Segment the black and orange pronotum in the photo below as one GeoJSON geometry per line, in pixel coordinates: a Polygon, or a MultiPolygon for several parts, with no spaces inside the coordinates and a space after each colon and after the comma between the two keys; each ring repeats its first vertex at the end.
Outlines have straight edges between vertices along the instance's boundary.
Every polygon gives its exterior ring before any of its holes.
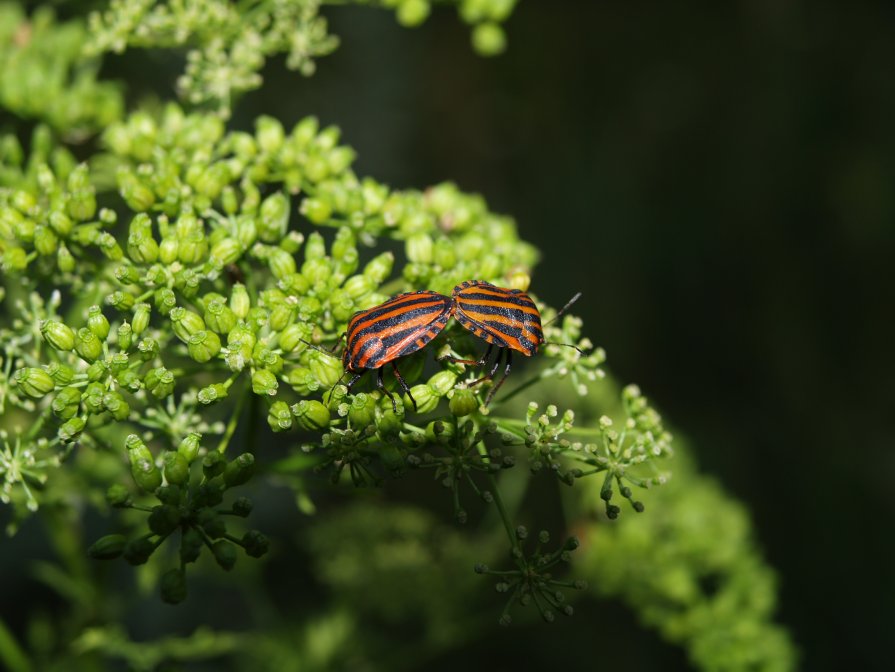
{"type": "MultiPolygon", "coordinates": [[[[504,374],[488,393],[485,403],[486,407],[510,373],[512,362],[512,352],[517,351],[527,356],[536,355],[540,346],[545,343],[540,313],[534,301],[523,291],[498,287],[485,281],[473,280],[458,284],[452,291],[452,311],[455,318],[463,327],[488,343],[485,353],[479,360],[467,360],[448,356],[441,359],[469,365],[484,366],[489,359],[495,346],[499,350],[489,373],[470,384],[476,384],[493,378],[504,358],[506,363],[504,374]]],[[[579,292],[557,314],[556,319],[580,297],[579,292]]],[[[576,345],[559,344],[574,348],[580,352],[576,345]]]]}
{"type": "Polygon", "coordinates": [[[376,386],[392,401],[393,409],[397,412],[395,398],[383,385],[383,367],[390,362],[396,378],[416,409],[416,402],[398,369],[396,360],[417,351],[425,346],[443,330],[451,315],[452,299],[433,291],[421,290],[398,295],[377,306],[355,313],[348,322],[346,346],[341,358],[346,372],[353,375],[347,383],[348,391],[367,370],[377,369],[376,386]]]}

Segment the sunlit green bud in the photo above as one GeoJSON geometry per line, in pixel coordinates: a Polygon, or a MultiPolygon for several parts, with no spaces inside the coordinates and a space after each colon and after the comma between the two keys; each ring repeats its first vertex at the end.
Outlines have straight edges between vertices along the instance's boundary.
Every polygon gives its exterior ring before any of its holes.
{"type": "Polygon", "coordinates": [[[342,288],[347,296],[355,300],[363,298],[372,292],[376,289],[376,281],[367,275],[356,275],[347,279],[342,288]]]}
{"type": "Polygon", "coordinates": [[[242,283],[237,283],[232,287],[230,299],[230,307],[234,314],[240,319],[245,319],[251,306],[250,298],[245,287],[242,283]]]}
{"type": "Polygon", "coordinates": [[[289,217],[290,203],[288,196],[281,192],[276,192],[268,197],[262,202],[259,213],[258,226],[258,234],[261,240],[274,244],[286,235],[289,217]]]}
{"type": "Polygon", "coordinates": [[[316,117],[310,116],[301,120],[293,129],[291,136],[292,143],[298,148],[306,148],[316,136],[319,129],[319,122],[316,117]]]}
{"type": "Polygon", "coordinates": [[[268,410],[267,421],[271,429],[275,432],[287,431],[291,429],[293,424],[293,419],[292,414],[287,403],[283,401],[275,401],[268,410]]]}
{"type": "Polygon", "coordinates": [[[207,303],[204,318],[205,322],[209,329],[219,334],[228,334],[236,325],[238,320],[234,312],[221,300],[216,299],[207,303]]]}
{"type": "Polygon", "coordinates": [[[228,351],[226,357],[226,361],[229,368],[233,371],[241,371],[250,360],[255,343],[255,338],[253,333],[246,327],[241,326],[232,330],[228,335],[228,351]]]}
{"type": "Polygon", "coordinates": [[[45,225],[38,225],[35,230],[33,244],[36,251],[43,256],[48,256],[56,252],[58,244],[58,238],[51,228],[45,225]]]}
{"type": "Polygon", "coordinates": [[[88,329],[96,335],[99,339],[105,340],[108,336],[110,329],[110,325],[108,320],[103,314],[99,305],[93,305],[88,310],[87,325],[88,329]]]}
{"type": "Polygon", "coordinates": [[[359,393],[352,397],[348,412],[348,418],[352,428],[361,430],[375,422],[375,414],[376,402],[372,395],[368,395],[364,393],[359,393]]]}
{"type": "Polygon", "coordinates": [[[129,293],[121,291],[115,291],[107,296],[105,299],[105,303],[110,306],[121,312],[126,312],[131,310],[135,302],[135,298],[129,293]]]}
{"type": "Polygon", "coordinates": [[[272,396],[276,395],[278,388],[278,382],[274,373],[266,369],[257,369],[252,376],[252,388],[254,393],[261,396],[265,395],[272,396]]]}
{"type": "Polygon", "coordinates": [[[449,403],[450,412],[457,417],[462,417],[470,414],[479,409],[479,403],[471,389],[455,389],[449,403]]]}
{"type": "Polygon", "coordinates": [[[332,215],[332,207],[329,202],[318,198],[310,197],[306,197],[302,202],[300,208],[301,214],[307,218],[310,222],[320,225],[326,223],[332,215]]]}
{"type": "Polygon", "coordinates": [[[60,211],[53,211],[49,216],[48,221],[51,228],[59,235],[65,237],[70,234],[74,226],[74,224],[70,218],[64,213],[60,211]]]}
{"type": "Polygon", "coordinates": [[[132,434],[127,437],[125,444],[131,467],[131,473],[137,485],[146,492],[153,492],[162,484],[162,474],[156,466],[151,452],[137,435],[132,434]]]}
{"type": "Polygon", "coordinates": [[[102,360],[97,360],[89,365],[87,369],[87,377],[90,382],[98,382],[107,376],[108,372],[108,365],[102,360]]]}
{"type": "Polygon", "coordinates": [[[531,278],[529,274],[523,270],[519,269],[515,269],[506,275],[506,280],[505,284],[507,288],[516,289],[523,291],[527,291],[531,282],[531,278]]]}
{"type": "Polygon", "coordinates": [[[260,558],[268,552],[269,548],[269,542],[266,536],[257,530],[251,530],[244,535],[241,541],[247,555],[251,557],[260,558]]]}
{"type": "Polygon", "coordinates": [[[64,421],[73,418],[79,410],[81,394],[77,388],[67,387],[59,391],[52,403],[52,410],[55,415],[64,421]]]}
{"type": "Polygon", "coordinates": [[[57,265],[60,271],[65,272],[69,272],[73,271],[77,263],[71,253],[65,245],[60,245],[57,252],[57,265]]]}
{"type": "Polygon", "coordinates": [[[189,465],[198,457],[200,446],[201,435],[197,433],[190,433],[182,440],[177,449],[178,454],[182,456],[189,465]]]}
{"type": "Polygon", "coordinates": [[[203,234],[199,233],[193,233],[188,236],[180,239],[177,254],[179,260],[183,263],[189,265],[196,264],[204,261],[208,250],[208,243],[203,234]]]}
{"type": "Polygon", "coordinates": [[[486,22],[477,25],[473,28],[472,37],[472,44],[476,52],[483,56],[491,56],[500,54],[506,49],[506,36],[504,30],[498,23],[486,22]]]}
{"type": "Polygon", "coordinates": [[[206,169],[202,171],[199,177],[193,181],[192,185],[198,193],[210,199],[216,199],[232,177],[227,163],[222,160],[213,164],[206,169]]]}
{"type": "Polygon", "coordinates": [[[71,382],[74,376],[74,371],[70,366],[56,362],[52,362],[44,367],[47,373],[51,376],[58,386],[66,386],[71,382]]]}
{"type": "Polygon", "coordinates": [[[92,331],[87,328],[80,328],[75,336],[75,350],[84,360],[92,362],[101,356],[103,352],[102,341],[92,331]]]}
{"type": "Polygon", "coordinates": [[[165,265],[169,266],[179,259],[179,254],[180,240],[174,237],[166,237],[163,238],[159,247],[159,261],[165,265]]]}
{"type": "Polygon", "coordinates": [[[180,568],[173,568],[168,570],[160,577],[159,584],[161,598],[165,603],[172,604],[179,604],[185,600],[187,596],[187,587],[184,570],[180,568]]]}
{"type": "Polygon", "coordinates": [[[269,323],[269,312],[263,307],[259,306],[255,306],[250,309],[245,320],[246,326],[254,332],[257,332],[269,323]]]}
{"type": "Polygon", "coordinates": [[[62,443],[70,443],[76,440],[84,429],[87,422],[81,416],[76,416],[71,418],[61,425],[57,433],[58,437],[62,443]]]}
{"type": "Polygon", "coordinates": [[[154,338],[147,337],[140,340],[137,344],[137,349],[140,354],[140,357],[145,361],[150,361],[160,353],[160,347],[158,343],[154,338]]]}
{"type": "Polygon", "coordinates": [[[124,257],[124,252],[113,235],[107,231],[104,231],[96,237],[96,243],[100,250],[107,258],[113,261],[121,261],[124,257]]]}
{"type": "Polygon", "coordinates": [[[195,562],[198,558],[204,545],[204,541],[199,531],[192,527],[189,528],[181,534],[180,555],[181,561],[185,564],[195,562]]]}
{"type": "MultiPolygon", "coordinates": [[[[172,289],[165,287],[157,290],[154,294],[154,302],[156,307],[161,315],[166,316],[177,306],[176,297],[172,289]]],[[[135,331],[135,333],[142,333],[135,331]]]]}
{"type": "Polygon", "coordinates": [[[24,249],[20,247],[8,246],[3,253],[3,260],[2,265],[4,269],[12,272],[24,270],[27,266],[28,262],[27,255],[24,249]]]}
{"type": "Polygon", "coordinates": [[[484,278],[494,278],[500,275],[503,268],[503,260],[495,254],[491,254],[484,257],[479,264],[479,275],[484,278]]]}
{"type": "Polygon", "coordinates": [[[203,474],[207,480],[211,480],[217,476],[221,475],[226,467],[226,459],[219,451],[211,451],[203,457],[202,466],[203,474]]]}
{"type": "Polygon", "coordinates": [[[315,350],[310,353],[309,368],[316,379],[325,390],[333,386],[342,378],[344,371],[341,361],[333,355],[326,354],[315,350]]]}
{"type": "Polygon", "coordinates": [[[61,351],[70,351],[74,348],[75,338],[75,334],[71,328],[61,322],[54,320],[46,320],[40,324],[41,333],[45,341],[54,348],[61,351]]]}
{"type": "Polygon", "coordinates": [[[337,175],[348,169],[356,157],[356,153],[351,147],[345,146],[339,146],[332,149],[326,156],[330,174],[337,175]]]}
{"type": "Polygon", "coordinates": [[[281,123],[275,118],[268,116],[261,116],[256,120],[255,127],[255,136],[258,146],[262,152],[269,153],[275,152],[282,146],[285,135],[284,129],[281,123]]]}
{"type": "Polygon", "coordinates": [[[305,161],[304,168],[306,179],[313,184],[318,184],[327,178],[330,174],[329,165],[325,156],[315,149],[310,151],[305,161]]]}
{"type": "Polygon", "coordinates": [[[397,20],[403,27],[414,27],[424,23],[430,12],[430,3],[426,0],[403,0],[397,5],[396,16],[397,20]]]}
{"type": "Polygon", "coordinates": [[[220,567],[229,572],[235,565],[237,558],[236,546],[228,540],[220,539],[213,543],[211,549],[216,561],[220,567]]]}
{"type": "Polygon", "coordinates": [[[128,490],[124,485],[118,484],[113,484],[107,489],[106,496],[106,500],[109,505],[114,508],[125,508],[130,502],[130,494],[128,490]]]}
{"type": "Polygon", "coordinates": [[[164,367],[157,367],[149,371],[144,378],[144,384],[147,390],[154,396],[159,399],[165,398],[173,393],[175,382],[174,374],[164,367]]]}
{"type": "Polygon", "coordinates": [[[204,405],[211,405],[227,397],[228,390],[226,385],[221,383],[217,383],[205,387],[199,390],[197,397],[199,402],[204,405]]]}
{"type": "Polygon", "coordinates": [[[185,343],[189,343],[190,337],[195,334],[205,329],[205,324],[203,319],[197,314],[182,307],[178,306],[171,310],[169,316],[174,331],[178,338],[185,343]]]}
{"type": "Polygon", "coordinates": [[[145,564],[156,548],[156,544],[149,539],[141,537],[130,541],[126,544],[123,555],[125,560],[130,564],[135,566],[145,564]]]}
{"type": "Polygon", "coordinates": [[[352,230],[346,227],[340,227],[331,246],[331,256],[335,259],[342,259],[356,251],[356,238],[352,230]]]}
{"type": "Polygon", "coordinates": [[[156,200],[155,195],[151,189],[146,186],[132,173],[125,171],[118,172],[118,183],[119,191],[131,210],[138,212],[148,211],[154,204],[156,200]]]}
{"type": "Polygon", "coordinates": [[[306,396],[320,389],[320,384],[314,376],[310,369],[303,367],[296,367],[288,372],[284,377],[284,381],[294,390],[302,396],[306,396]]]}
{"type": "Polygon", "coordinates": [[[485,252],[487,245],[486,241],[483,236],[476,232],[470,232],[458,240],[455,244],[455,248],[461,259],[469,261],[477,260],[485,252]]]}
{"type": "Polygon", "coordinates": [[[295,306],[290,302],[283,302],[273,308],[270,314],[269,324],[272,330],[279,332],[286,328],[295,319],[295,306]]]}
{"type": "Polygon", "coordinates": [[[380,402],[380,416],[377,428],[383,436],[396,436],[403,426],[404,406],[399,405],[397,415],[393,410],[391,402],[387,397],[383,396],[380,402]]]}
{"type": "Polygon", "coordinates": [[[106,410],[118,421],[123,421],[128,418],[130,411],[130,406],[124,399],[120,393],[113,391],[106,393],[103,397],[103,404],[106,410]]]}
{"type": "Polygon", "coordinates": [[[151,308],[149,304],[145,303],[135,305],[133,319],[131,326],[132,333],[138,336],[142,334],[148,326],[150,318],[150,314],[151,308]]]}
{"type": "Polygon", "coordinates": [[[37,200],[33,194],[29,192],[21,190],[18,190],[13,193],[12,200],[13,207],[22,213],[26,214],[37,206],[37,200]]]}
{"type": "Polygon", "coordinates": [[[326,255],[325,242],[321,234],[315,231],[308,236],[305,246],[305,261],[321,259],[325,259],[326,255]]]}
{"type": "Polygon", "coordinates": [[[143,387],[141,377],[137,371],[130,369],[121,372],[117,377],[118,384],[122,388],[135,393],[143,387]]]}
{"type": "MultiPolygon", "coordinates": [[[[420,413],[428,413],[434,411],[438,404],[439,398],[428,385],[422,384],[413,386],[410,390],[411,395],[416,402],[416,411],[420,413]]],[[[404,401],[405,409],[413,407],[413,404],[407,394],[404,394],[404,401]]]]}
{"type": "Polygon", "coordinates": [[[291,410],[299,426],[304,429],[308,430],[317,431],[325,429],[329,426],[331,418],[329,409],[320,402],[315,400],[303,400],[291,406],[291,410]]]}
{"type": "Polygon", "coordinates": [[[278,279],[283,279],[296,272],[296,263],[294,257],[286,251],[279,248],[270,248],[267,257],[267,263],[274,276],[278,279]]]}
{"type": "Polygon", "coordinates": [[[433,257],[433,250],[434,244],[431,236],[425,233],[418,233],[408,237],[405,244],[407,259],[412,262],[422,264],[431,264],[433,257]]]}
{"type": "Polygon", "coordinates": [[[251,500],[245,497],[240,497],[233,502],[232,509],[233,514],[240,517],[247,517],[253,511],[253,504],[251,500]]]}
{"type": "Polygon", "coordinates": [[[334,289],[330,296],[329,302],[333,318],[337,321],[342,322],[347,322],[356,310],[356,303],[341,289],[334,289]]]}
{"type": "Polygon", "coordinates": [[[285,352],[293,352],[301,345],[303,345],[302,341],[310,338],[312,330],[310,325],[303,323],[294,323],[289,325],[280,332],[278,339],[279,347],[285,352]]]}
{"type": "Polygon", "coordinates": [[[163,537],[176,530],[180,522],[180,515],[177,507],[166,504],[155,506],[148,517],[148,524],[151,531],[156,534],[163,537]]]}
{"type": "Polygon", "coordinates": [[[180,486],[186,484],[189,479],[189,464],[183,455],[178,452],[172,451],[167,451],[163,457],[164,471],[164,476],[167,483],[180,486]]]}
{"type": "Polygon", "coordinates": [[[146,264],[154,263],[159,258],[159,245],[153,237],[150,219],[144,212],[136,216],[131,224],[127,244],[128,256],[137,263],[146,264]]]}
{"type": "Polygon", "coordinates": [[[218,266],[222,266],[236,262],[242,254],[243,249],[237,240],[226,236],[212,245],[210,255],[213,262],[218,266]]]}
{"type": "Polygon", "coordinates": [[[428,384],[433,393],[440,397],[446,395],[454,386],[458,376],[449,370],[444,370],[437,373],[429,379],[428,384]]]}
{"type": "Polygon", "coordinates": [[[456,428],[453,423],[442,420],[436,420],[429,423],[426,428],[426,437],[429,442],[441,445],[448,445],[452,440],[456,433],[456,428]]]}
{"type": "MultiPolygon", "coordinates": [[[[123,352],[118,352],[111,355],[107,360],[109,369],[113,374],[118,375],[129,367],[129,358],[127,354],[123,352]]],[[[124,322],[122,326],[127,325],[129,330],[131,327],[124,322]]],[[[118,331],[120,339],[121,327],[119,327],[118,331]]]]}
{"type": "MultiPolygon", "coordinates": [[[[304,277],[306,277],[312,286],[319,286],[327,281],[332,276],[333,270],[333,266],[331,261],[322,257],[321,259],[310,259],[303,263],[301,272],[304,277]]],[[[304,299],[317,297],[303,297],[304,299]]]]}
{"type": "Polygon", "coordinates": [[[223,480],[227,487],[235,487],[244,484],[254,475],[255,469],[255,461],[254,456],[250,453],[243,453],[238,456],[228,463],[223,473],[223,480]]]}
{"type": "Polygon", "coordinates": [[[363,275],[369,278],[378,286],[388,277],[391,272],[394,260],[394,255],[390,252],[385,252],[372,259],[365,267],[363,271],[363,275]]]}
{"type": "Polygon", "coordinates": [[[121,556],[127,543],[126,538],[120,534],[112,534],[101,537],[88,548],[88,556],[94,559],[113,559],[121,556]]]}
{"type": "Polygon", "coordinates": [[[217,356],[221,349],[221,341],[217,334],[211,331],[202,330],[190,336],[188,343],[188,351],[191,358],[200,363],[205,363],[217,356]]]}
{"type": "Polygon", "coordinates": [[[283,360],[278,354],[262,343],[259,342],[253,350],[252,358],[256,365],[269,370],[275,374],[279,374],[283,367],[283,360]]]}
{"type": "Polygon", "coordinates": [[[121,284],[137,284],[141,282],[141,275],[136,268],[128,263],[123,263],[115,267],[114,271],[115,277],[121,284]]]}

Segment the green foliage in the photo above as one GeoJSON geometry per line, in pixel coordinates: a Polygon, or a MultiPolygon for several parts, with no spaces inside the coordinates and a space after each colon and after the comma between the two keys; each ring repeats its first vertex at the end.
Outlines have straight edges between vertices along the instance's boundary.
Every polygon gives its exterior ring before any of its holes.
{"type": "MultiPolygon", "coordinates": [[[[529,483],[549,478],[577,493],[567,517],[600,520],[599,556],[586,538],[583,569],[602,592],[621,595],[668,638],[686,645],[705,669],[737,669],[774,655],[782,670],[793,660],[788,639],[768,621],[773,603],[772,577],[753,550],[744,514],[691,472],[645,515],[618,526],[618,495],[644,512],[638,493],[669,480],[663,462],[674,454],[661,418],[635,385],[619,389],[604,377],[605,353],[586,338],[582,321],[539,302],[545,334],[549,343],[513,386],[485,405],[489,384],[472,364],[433,362],[435,356],[477,361],[484,343],[453,322],[431,345],[400,362],[416,404],[359,386],[349,394],[337,349],[349,318],[399,292],[425,288],[445,293],[470,278],[527,291],[539,252],[519,237],[513,218],[491,212],[483,198],[445,182],[423,190],[399,190],[354,172],[355,150],[341,142],[339,129],[307,116],[290,127],[263,115],[250,132],[229,128],[225,122],[236,95],[260,85],[265,58],[286,52],[288,66],[311,75],[315,58],[336,48],[316,1],[162,3],[114,2],[89,18],[55,23],[51,14],[2,5],[11,84],[0,86],[0,105],[35,122],[27,151],[19,144],[25,128],[14,126],[0,140],[0,253],[4,314],[0,322],[1,502],[11,508],[10,534],[31,514],[44,515],[61,562],[40,575],[73,607],[56,633],[82,662],[118,657],[134,668],[230,654],[271,670],[296,638],[312,667],[351,659],[340,647],[350,637],[360,640],[366,662],[381,644],[369,632],[360,637],[360,614],[395,623],[419,619],[424,631],[421,647],[446,648],[472,636],[471,612],[483,589],[474,572],[495,578],[505,606],[477,625],[510,624],[511,614],[555,620],[586,584],[564,576],[566,563],[578,572],[577,538],[552,543],[547,530],[528,540],[524,502],[529,483]],[[399,478],[424,482],[428,470],[466,529],[453,528],[417,507],[355,507],[308,522],[305,538],[317,578],[333,595],[335,607],[307,624],[247,635],[197,630],[192,636],[137,643],[116,623],[115,597],[84,566],[84,556],[133,564],[142,593],[155,588],[167,604],[189,600],[192,572],[205,576],[213,563],[231,575],[233,585],[251,585],[236,549],[255,559],[267,554],[270,544],[262,532],[242,526],[254,505],[243,493],[259,480],[287,485],[302,513],[313,514],[320,505],[310,493],[340,485],[369,486],[399,478]],[[116,86],[95,78],[103,53],[132,47],[189,49],[186,74],[178,82],[185,101],[123,112],[116,86]],[[70,525],[87,507],[107,514],[109,528],[89,545],[70,525]],[[35,70],[40,87],[66,104],[33,103],[16,88],[35,70]],[[79,164],[70,143],[102,128],[94,152],[79,164]],[[720,577],[723,590],[707,597],[699,584],[702,576],[720,577]],[[720,646],[735,630],[736,648],[720,646]],[[759,588],[748,596],[741,589],[751,580],[759,588]],[[695,507],[703,516],[686,523],[695,507]]],[[[513,0],[463,0],[458,6],[480,52],[500,52],[513,0]]],[[[12,668],[29,656],[46,669],[66,667],[65,654],[22,648],[2,629],[0,658],[12,668]]],[[[423,21],[431,8],[426,0],[384,2],[405,26],[423,21]]]]}

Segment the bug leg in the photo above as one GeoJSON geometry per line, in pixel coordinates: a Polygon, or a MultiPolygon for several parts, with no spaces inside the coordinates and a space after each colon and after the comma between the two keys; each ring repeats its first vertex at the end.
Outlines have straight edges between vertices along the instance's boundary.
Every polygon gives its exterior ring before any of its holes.
{"type": "Polygon", "coordinates": [[[406,382],[403,377],[400,373],[397,367],[397,364],[393,362],[392,364],[393,372],[401,387],[411,400],[415,411],[417,411],[417,404],[411,393],[411,392],[406,382]]]}
{"type": "Polygon", "coordinates": [[[485,375],[478,379],[466,385],[469,387],[476,385],[487,380],[492,380],[498,369],[505,350],[504,348],[500,348],[490,371],[485,375]]]}
{"type": "Polygon", "coordinates": [[[488,406],[497,391],[505,381],[509,374],[511,369],[512,359],[512,351],[508,349],[506,351],[506,365],[504,373],[500,380],[493,386],[486,397],[485,406],[488,406]]]}
{"type": "Polygon", "coordinates": [[[384,369],[380,367],[377,371],[376,385],[378,389],[382,391],[391,401],[393,407],[393,411],[397,414],[397,407],[395,399],[393,395],[385,388],[383,380],[383,373],[384,369]]]}
{"type": "MultiPolygon", "coordinates": [[[[328,398],[327,403],[331,402],[333,393],[335,389],[342,381],[342,380],[349,371],[345,370],[342,375],[330,389],[328,393],[328,398]]],[[[362,374],[357,372],[347,385],[348,391],[350,394],[351,387],[357,380],[362,374]]]]}
{"type": "Polygon", "coordinates": [[[470,360],[457,358],[450,355],[448,355],[438,358],[438,361],[445,361],[468,365],[478,366],[480,367],[485,365],[490,357],[493,350],[493,345],[490,342],[485,352],[481,358],[477,360],[470,360]]]}

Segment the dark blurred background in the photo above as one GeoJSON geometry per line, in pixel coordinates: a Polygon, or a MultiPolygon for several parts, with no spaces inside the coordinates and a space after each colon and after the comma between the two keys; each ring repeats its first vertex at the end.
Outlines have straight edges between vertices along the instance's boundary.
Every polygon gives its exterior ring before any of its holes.
{"type": "Polygon", "coordinates": [[[895,4],[880,2],[825,7],[815,3],[775,0],[727,3],[635,2],[522,2],[507,24],[509,50],[489,61],[471,52],[468,31],[449,10],[437,11],[420,30],[400,29],[391,14],[346,8],[328,13],[344,46],[320,63],[317,77],[301,81],[274,62],[262,91],[248,95],[237,108],[237,124],[267,112],[289,123],[309,112],[342,127],[344,140],[359,150],[358,171],[399,187],[422,187],[445,178],[484,195],[493,209],[516,216],[523,235],[545,252],[531,289],[555,305],[579,289],[585,293],[577,307],[594,341],[608,349],[610,369],[623,381],[637,381],[678,431],[692,439],[701,465],[750,507],[762,547],[781,577],[781,620],[791,628],[803,653],[803,669],[895,670],[890,634],[895,621],[892,540],[894,453],[892,318],[895,292],[890,270],[895,242],[895,4]]]}

